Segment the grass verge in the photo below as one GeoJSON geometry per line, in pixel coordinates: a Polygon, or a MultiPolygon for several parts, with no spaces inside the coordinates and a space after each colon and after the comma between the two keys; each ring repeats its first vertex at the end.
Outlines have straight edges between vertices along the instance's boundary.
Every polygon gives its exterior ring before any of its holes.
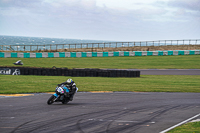
{"type": "Polygon", "coordinates": [[[172,130],[171,130],[166,133],[200,133],[200,122],[191,122],[193,123],[188,123],[181,126],[177,127],[172,130]]]}
{"type": "Polygon", "coordinates": [[[0,79],[1,83],[0,92],[2,94],[7,94],[12,93],[10,94],[23,93],[30,93],[49,92],[53,92],[55,89],[56,85],[67,80],[67,78],[71,78],[76,82],[77,86],[79,89],[79,91],[124,91],[147,92],[200,92],[200,87],[199,89],[200,83],[200,75],[147,75],[143,75],[142,74],[140,78],[116,78],[94,77],[76,77],[54,76],[36,76],[14,75],[16,76],[10,75],[0,75],[0,79]]]}
{"type": "Polygon", "coordinates": [[[181,55],[177,56],[144,56],[124,57],[93,57],[87,58],[89,57],[83,58],[0,58],[0,66],[13,66],[15,65],[11,63],[17,62],[15,61],[20,60],[25,64],[22,66],[27,67],[38,67],[51,68],[54,66],[61,68],[66,67],[71,69],[72,68],[103,68],[124,69],[200,69],[200,55],[181,55]]]}

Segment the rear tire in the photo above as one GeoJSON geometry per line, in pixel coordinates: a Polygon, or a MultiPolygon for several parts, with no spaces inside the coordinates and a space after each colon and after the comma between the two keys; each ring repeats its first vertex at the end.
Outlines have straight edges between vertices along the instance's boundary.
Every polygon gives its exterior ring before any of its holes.
{"type": "Polygon", "coordinates": [[[49,105],[53,103],[54,103],[54,99],[57,98],[53,95],[48,99],[47,104],[49,105]]]}
{"type": "Polygon", "coordinates": [[[63,99],[62,104],[66,104],[70,101],[68,100],[64,100],[63,99]]]}

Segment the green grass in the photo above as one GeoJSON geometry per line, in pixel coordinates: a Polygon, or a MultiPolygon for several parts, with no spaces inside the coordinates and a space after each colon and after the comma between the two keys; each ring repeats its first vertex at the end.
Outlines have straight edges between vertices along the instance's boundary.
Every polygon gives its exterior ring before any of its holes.
{"type": "MultiPolygon", "coordinates": [[[[76,68],[109,68],[124,69],[128,68],[137,69],[200,69],[200,55],[185,55],[183,56],[153,56],[131,57],[105,57],[83,58],[0,58],[0,66],[14,66],[12,63],[18,60],[22,60],[24,67],[43,67],[50,68],[53,66],[59,67],[76,68]]],[[[147,91],[156,92],[200,92],[200,76],[177,76],[173,75],[169,76],[165,75],[142,75],[141,78],[118,78],[86,77],[73,77],[81,91],[138,91],[149,92],[147,91]]],[[[21,75],[16,78],[16,76],[0,75],[0,80],[1,84],[0,93],[26,93],[39,92],[54,91],[56,84],[60,83],[66,80],[68,77],[61,76],[56,77],[52,76],[23,76],[21,75]]]]}
{"type": "Polygon", "coordinates": [[[191,123],[188,123],[181,126],[174,128],[176,129],[171,130],[168,132],[166,133],[200,133],[200,122],[195,122],[191,123]]]}
{"type": "Polygon", "coordinates": [[[105,68],[126,69],[200,69],[200,55],[181,55],[179,56],[155,56],[127,57],[102,57],[70,58],[0,58],[0,66],[13,66],[15,65],[11,63],[17,62],[15,61],[20,60],[25,64],[22,66],[27,67],[41,67],[50,68],[54,66],[58,67],[59,68],[66,67],[71,69],[72,68],[105,68]]]}
{"type": "Polygon", "coordinates": [[[116,78],[94,77],[76,77],[54,76],[36,76],[14,75],[16,76],[10,75],[0,75],[0,81],[1,85],[0,90],[0,94],[17,93],[28,93],[47,92],[52,91],[52,93],[55,89],[56,85],[67,80],[67,78],[71,78],[76,82],[77,86],[79,89],[79,91],[125,91],[148,92],[200,92],[200,75],[187,75],[189,76],[181,75],[143,75],[142,74],[140,78],[116,78]]]}

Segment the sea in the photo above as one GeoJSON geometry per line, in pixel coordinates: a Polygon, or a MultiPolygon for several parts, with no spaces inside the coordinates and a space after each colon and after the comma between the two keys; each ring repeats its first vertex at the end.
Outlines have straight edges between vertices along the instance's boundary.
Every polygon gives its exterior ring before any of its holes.
{"type": "MultiPolygon", "coordinates": [[[[82,47],[81,45],[83,44],[87,44],[89,43],[89,47],[92,47],[91,44],[92,43],[99,43],[104,44],[102,43],[106,43],[109,41],[99,40],[92,40],[78,39],[74,39],[56,38],[38,37],[34,37],[16,36],[12,36],[0,35],[0,50],[4,50],[9,51],[9,50],[16,51],[26,51],[37,50],[52,49],[53,50],[59,48],[57,49],[66,48],[75,48],[76,46],[72,44],[76,44],[78,48],[82,47]],[[80,45],[77,45],[78,44],[82,44],[80,45]],[[69,43],[70,45],[70,46],[68,45],[69,43]],[[25,48],[24,46],[25,44],[25,48]],[[51,44],[51,48],[50,47],[51,44]],[[36,46],[37,45],[39,46],[36,46]]],[[[87,46],[85,45],[84,47],[88,47],[88,44],[87,46]]],[[[94,48],[94,45],[93,46],[94,48]]]]}
{"type": "Polygon", "coordinates": [[[86,43],[102,43],[107,42],[109,41],[99,40],[92,40],[76,39],[70,39],[58,38],[54,38],[38,37],[32,37],[16,36],[8,36],[0,35],[0,45],[40,45],[57,44],[69,44],[86,43]]]}

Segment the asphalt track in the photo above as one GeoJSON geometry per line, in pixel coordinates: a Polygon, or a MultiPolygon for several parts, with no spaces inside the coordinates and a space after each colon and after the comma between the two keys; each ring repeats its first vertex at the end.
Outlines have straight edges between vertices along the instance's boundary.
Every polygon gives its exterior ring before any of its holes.
{"type": "Polygon", "coordinates": [[[132,70],[136,70],[140,71],[140,74],[143,75],[200,75],[200,69],[130,69],[132,70]]]}
{"type": "Polygon", "coordinates": [[[200,93],[153,93],[147,92],[143,93],[131,92],[98,93],[85,93],[77,92],[73,101],[65,105],[61,103],[55,103],[51,105],[46,104],[47,99],[52,95],[50,94],[35,94],[31,96],[15,97],[0,97],[0,133],[49,133],[53,132],[60,133],[158,133],[183,121],[200,113],[200,93]]]}

